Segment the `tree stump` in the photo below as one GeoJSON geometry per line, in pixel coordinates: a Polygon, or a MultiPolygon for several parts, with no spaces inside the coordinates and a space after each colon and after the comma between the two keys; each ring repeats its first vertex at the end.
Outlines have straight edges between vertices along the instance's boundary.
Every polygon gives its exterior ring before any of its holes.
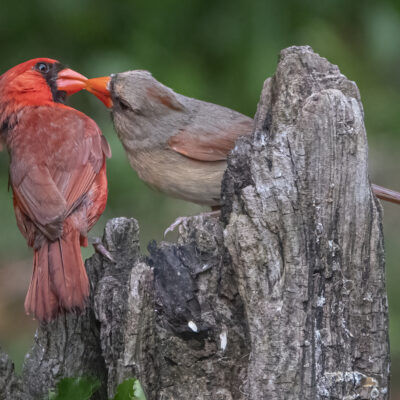
{"type": "Polygon", "coordinates": [[[275,75],[265,82],[255,119],[253,137],[239,139],[230,157],[222,186],[223,206],[221,221],[211,218],[197,217],[181,227],[178,243],[149,244],[149,257],[141,257],[138,242],[139,228],[135,219],[117,218],[107,223],[103,240],[117,263],[113,264],[96,254],[85,262],[91,282],[90,300],[85,314],[63,316],[54,322],[39,325],[33,349],[26,357],[22,378],[16,376],[6,354],[0,353],[0,399],[40,399],[64,376],[95,375],[104,383],[94,398],[105,399],[114,396],[117,384],[130,377],[138,377],[149,400],[196,399],[230,400],[293,399],[388,399],[390,366],[381,207],[371,191],[367,165],[367,142],[360,96],[356,85],[341,74],[338,68],[314,53],[310,47],[292,47],[282,51],[275,75]]]}

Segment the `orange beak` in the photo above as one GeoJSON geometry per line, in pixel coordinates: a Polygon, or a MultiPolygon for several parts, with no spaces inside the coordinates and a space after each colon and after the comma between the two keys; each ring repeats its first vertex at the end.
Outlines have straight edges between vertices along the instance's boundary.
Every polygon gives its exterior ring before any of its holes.
{"type": "Polygon", "coordinates": [[[109,89],[109,83],[111,79],[108,75],[107,77],[102,77],[90,79],[87,80],[85,89],[96,96],[100,100],[104,103],[106,107],[111,108],[113,104],[112,102],[111,95],[109,89]]]}
{"type": "Polygon", "coordinates": [[[60,71],[57,76],[57,89],[61,91],[66,91],[67,95],[71,95],[85,88],[87,79],[86,77],[71,69],[66,68],[60,71]]]}

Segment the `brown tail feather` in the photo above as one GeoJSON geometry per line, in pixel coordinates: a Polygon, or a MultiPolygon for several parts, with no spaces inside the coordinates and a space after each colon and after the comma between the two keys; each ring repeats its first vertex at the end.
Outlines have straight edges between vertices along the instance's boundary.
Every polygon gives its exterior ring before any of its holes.
{"type": "Polygon", "coordinates": [[[400,193],[380,186],[373,184],[372,183],[372,187],[373,191],[377,197],[383,200],[391,202],[398,204],[400,204],[400,193]]]}
{"type": "Polygon", "coordinates": [[[25,302],[25,308],[26,312],[32,314],[41,320],[48,321],[55,318],[60,312],[78,309],[83,309],[89,293],[89,284],[81,255],[79,232],[73,231],[56,241],[51,243],[45,243],[39,250],[35,251],[33,274],[25,302]]]}

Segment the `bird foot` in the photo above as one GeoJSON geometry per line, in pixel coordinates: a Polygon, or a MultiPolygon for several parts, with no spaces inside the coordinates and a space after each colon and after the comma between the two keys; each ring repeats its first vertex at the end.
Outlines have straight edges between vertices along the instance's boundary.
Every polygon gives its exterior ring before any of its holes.
{"type": "Polygon", "coordinates": [[[173,232],[178,226],[190,219],[194,217],[194,216],[190,217],[179,217],[166,229],[164,233],[164,237],[166,237],[166,236],[169,232],[173,232]]]}
{"type": "Polygon", "coordinates": [[[220,214],[220,210],[214,210],[216,211],[205,212],[197,215],[184,217],[179,217],[166,229],[164,233],[164,237],[170,232],[172,232],[180,225],[187,222],[192,219],[196,219],[200,217],[209,217],[207,216],[218,217],[220,214]]]}
{"type": "Polygon", "coordinates": [[[101,255],[109,261],[113,263],[115,263],[115,261],[111,254],[105,247],[100,237],[92,237],[94,238],[90,238],[89,241],[92,245],[94,249],[97,253],[101,255]]]}

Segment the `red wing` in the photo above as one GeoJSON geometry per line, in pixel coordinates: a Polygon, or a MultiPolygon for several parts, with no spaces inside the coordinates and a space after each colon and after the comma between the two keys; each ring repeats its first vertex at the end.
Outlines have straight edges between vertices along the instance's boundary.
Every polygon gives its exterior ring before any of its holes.
{"type": "Polygon", "coordinates": [[[70,214],[88,192],[92,185],[96,177],[104,163],[104,157],[111,157],[111,151],[106,140],[102,135],[96,124],[91,119],[87,118],[85,129],[85,137],[75,144],[73,154],[67,153],[62,153],[55,163],[57,167],[53,169],[52,177],[56,185],[63,195],[67,202],[66,216],[70,214]]]}
{"type": "MultiPolygon", "coordinates": [[[[47,236],[52,239],[57,238],[61,231],[66,208],[66,202],[62,195],[54,183],[47,168],[43,167],[33,166],[28,172],[20,183],[16,186],[12,181],[12,186],[16,202],[24,214],[26,214],[33,223],[47,236]]],[[[11,181],[13,175],[11,170],[11,181]]]]}
{"type": "Polygon", "coordinates": [[[229,152],[234,148],[236,140],[240,136],[247,136],[252,133],[253,123],[252,119],[236,112],[235,116],[227,122],[226,120],[222,120],[208,121],[203,124],[192,124],[191,126],[180,131],[169,139],[168,146],[177,152],[190,158],[202,161],[215,161],[226,160],[229,152]],[[207,129],[203,127],[206,123],[207,129]]]}
{"type": "Polygon", "coordinates": [[[43,107],[40,111],[40,121],[52,121],[47,124],[37,124],[37,117],[32,113],[30,121],[28,114],[26,123],[20,123],[18,128],[24,140],[24,145],[12,150],[12,157],[10,171],[12,186],[16,200],[22,211],[46,236],[53,240],[61,234],[63,222],[84,199],[101,168],[104,162],[105,154],[109,154],[109,148],[98,127],[92,120],[76,110],[65,107],[52,109],[43,107]],[[41,142],[41,148],[36,146],[35,140],[41,142]]]}

